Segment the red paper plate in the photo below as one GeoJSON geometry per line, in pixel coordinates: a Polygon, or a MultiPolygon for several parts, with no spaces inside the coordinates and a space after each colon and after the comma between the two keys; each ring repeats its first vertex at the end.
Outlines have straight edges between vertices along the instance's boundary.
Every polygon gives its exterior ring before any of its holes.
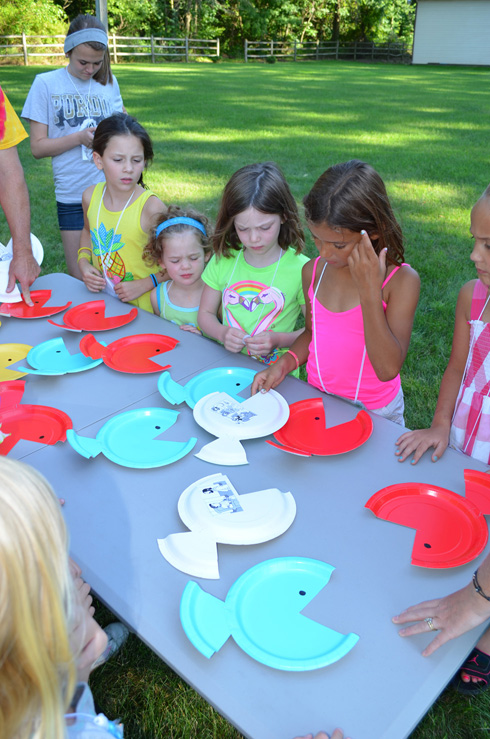
{"type": "Polygon", "coordinates": [[[63,318],[63,323],[59,324],[51,320],[47,321],[55,326],[74,331],[100,331],[118,328],[127,324],[136,318],[138,312],[137,308],[133,308],[129,313],[111,317],[106,317],[105,314],[106,305],[104,300],[97,300],[75,306],[66,312],[63,318]]]}
{"type": "Polygon", "coordinates": [[[51,297],[51,290],[35,290],[30,293],[34,306],[29,306],[23,300],[15,303],[2,303],[0,306],[0,314],[11,317],[31,319],[51,316],[64,310],[72,304],[72,300],[63,306],[53,306],[43,307],[51,297]]]}
{"type": "Polygon", "coordinates": [[[118,371],[132,373],[146,373],[159,372],[167,369],[172,365],[160,366],[151,360],[174,348],[179,343],[176,339],[160,334],[141,334],[128,336],[111,343],[106,347],[99,343],[91,333],[81,338],[80,349],[84,355],[96,359],[101,358],[108,367],[118,371]]]}
{"type": "Polygon", "coordinates": [[[322,398],[315,398],[299,401],[290,405],[290,414],[288,422],[273,435],[278,443],[267,441],[271,445],[288,452],[304,456],[319,455],[334,455],[348,452],[364,444],[371,435],[373,428],[373,423],[369,414],[361,410],[352,421],[325,429],[325,413],[322,398]]]}
{"type": "Polygon", "coordinates": [[[447,568],[459,566],[470,562],[482,552],[488,540],[488,528],[485,518],[477,506],[469,500],[449,490],[423,483],[401,483],[384,488],[373,495],[364,506],[371,510],[378,518],[416,529],[411,561],[414,565],[431,568],[447,568]]]}
{"type": "Polygon", "coordinates": [[[53,445],[59,441],[66,441],[66,431],[74,426],[68,415],[61,410],[51,407],[32,405],[20,405],[0,410],[0,429],[2,436],[6,436],[0,444],[0,455],[7,455],[20,439],[49,445],[53,445]]]}

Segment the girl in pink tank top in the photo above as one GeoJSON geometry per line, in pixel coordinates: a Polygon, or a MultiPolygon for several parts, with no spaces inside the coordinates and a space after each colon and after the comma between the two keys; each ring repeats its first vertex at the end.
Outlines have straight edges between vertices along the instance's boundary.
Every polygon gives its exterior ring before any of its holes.
{"type": "Polygon", "coordinates": [[[404,260],[402,232],[393,212],[381,177],[371,166],[358,160],[352,160],[331,167],[320,177],[304,200],[306,219],[320,256],[306,264],[301,273],[306,302],[305,329],[287,353],[272,367],[256,376],[252,391],[275,388],[289,372],[299,365],[306,363],[308,382],[327,393],[338,395],[399,423],[403,423],[403,396],[399,373],[408,349],[420,287],[418,275],[404,260]]]}

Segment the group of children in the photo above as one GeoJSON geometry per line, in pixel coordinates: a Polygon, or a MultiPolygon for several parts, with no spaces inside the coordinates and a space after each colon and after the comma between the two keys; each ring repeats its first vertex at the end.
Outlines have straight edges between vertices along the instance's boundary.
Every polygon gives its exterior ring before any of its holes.
{"type": "MultiPolygon", "coordinates": [[[[35,157],[52,157],[60,228],[69,272],[82,279],[90,292],[106,291],[192,331],[218,341],[231,353],[243,352],[261,361],[265,368],[256,375],[251,392],[267,392],[305,363],[308,381],[322,391],[339,396],[403,425],[404,402],[399,373],[407,354],[420,287],[417,272],[404,261],[403,237],[380,175],[367,164],[356,159],[327,168],[304,199],[306,222],[319,253],[312,261],[304,255],[305,241],[297,206],[281,170],[272,162],[245,166],[234,173],[224,189],[214,230],[205,216],[193,209],[166,205],[143,185],[143,172],[154,156],[151,140],[144,128],[124,111],[117,83],[111,72],[105,31],[97,19],[81,15],[71,25],[64,44],[69,66],[36,77],[22,113],[31,123],[31,148],[35,157]],[[305,322],[304,328],[296,328],[301,312],[305,322]]],[[[490,186],[471,211],[471,232],[475,242],[471,256],[479,277],[463,286],[459,295],[451,359],[445,372],[431,429],[404,432],[397,441],[400,462],[412,455],[412,464],[431,446],[435,462],[449,444],[485,463],[490,463],[490,186]]]]}

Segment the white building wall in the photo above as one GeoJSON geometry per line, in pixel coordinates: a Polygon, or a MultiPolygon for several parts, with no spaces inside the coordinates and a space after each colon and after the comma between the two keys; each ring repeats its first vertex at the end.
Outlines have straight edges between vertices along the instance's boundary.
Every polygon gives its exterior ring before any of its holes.
{"type": "Polygon", "coordinates": [[[490,65],[490,0],[418,0],[413,50],[413,64],[431,63],[471,65],[490,65]]]}

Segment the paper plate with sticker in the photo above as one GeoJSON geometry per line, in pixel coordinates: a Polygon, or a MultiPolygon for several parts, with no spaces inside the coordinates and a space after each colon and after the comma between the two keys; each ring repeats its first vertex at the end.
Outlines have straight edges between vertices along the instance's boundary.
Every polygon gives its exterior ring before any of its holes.
{"type": "Polygon", "coordinates": [[[202,448],[196,456],[208,462],[227,465],[247,464],[247,457],[240,440],[257,438],[270,434],[282,427],[289,417],[289,407],[285,399],[276,391],[271,390],[267,393],[259,393],[244,400],[235,398],[224,392],[215,392],[201,398],[196,404],[193,410],[194,418],[201,427],[218,438],[202,448]]]}
{"type": "Polygon", "coordinates": [[[29,319],[33,319],[47,317],[63,311],[71,305],[71,301],[62,306],[55,306],[45,305],[51,298],[51,290],[31,290],[30,295],[34,305],[30,306],[23,300],[16,302],[4,302],[0,304],[0,315],[16,318],[29,319]]]}
{"type": "Polygon", "coordinates": [[[178,569],[195,577],[219,578],[217,544],[252,545],[273,539],[284,533],[294,521],[297,506],[290,492],[283,493],[276,488],[242,494],[238,493],[228,476],[217,473],[200,479],[185,489],[179,498],[178,509],[180,518],[191,531],[172,534],[158,541],[160,551],[167,561],[178,569]]]}

